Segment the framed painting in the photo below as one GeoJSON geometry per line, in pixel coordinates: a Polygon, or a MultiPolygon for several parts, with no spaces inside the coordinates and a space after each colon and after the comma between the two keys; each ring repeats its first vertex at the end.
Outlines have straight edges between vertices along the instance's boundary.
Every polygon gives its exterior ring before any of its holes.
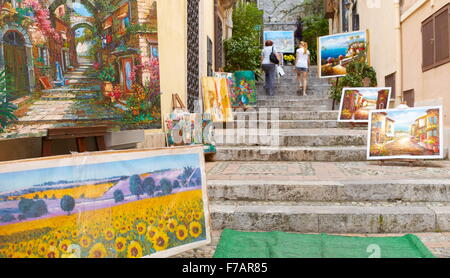
{"type": "Polygon", "coordinates": [[[0,163],[0,258],[6,258],[104,258],[166,257],[207,244],[211,241],[203,146],[143,150],[102,152],[0,163]]]}
{"type": "Polygon", "coordinates": [[[275,44],[273,44],[280,53],[294,53],[295,51],[295,44],[294,31],[264,31],[264,41],[271,40],[275,44]]]}
{"type": "Polygon", "coordinates": [[[401,109],[375,110],[370,111],[369,116],[368,146],[367,151],[367,160],[373,160],[402,159],[443,159],[444,155],[443,142],[443,131],[442,106],[431,106],[429,107],[418,107],[401,109]]]}
{"type": "Polygon", "coordinates": [[[360,53],[365,52],[365,54],[362,58],[370,62],[369,57],[370,57],[369,48],[369,31],[357,31],[355,32],[343,33],[324,36],[318,38],[318,47],[317,51],[318,55],[318,66],[319,76],[322,78],[328,78],[345,76],[347,72],[346,67],[349,63],[360,56],[360,53]]]}
{"type": "Polygon", "coordinates": [[[343,88],[340,105],[338,121],[343,122],[368,122],[369,114],[369,110],[388,109],[388,106],[391,94],[391,88],[385,87],[376,88],[368,87],[362,87],[358,88],[343,88]]]}

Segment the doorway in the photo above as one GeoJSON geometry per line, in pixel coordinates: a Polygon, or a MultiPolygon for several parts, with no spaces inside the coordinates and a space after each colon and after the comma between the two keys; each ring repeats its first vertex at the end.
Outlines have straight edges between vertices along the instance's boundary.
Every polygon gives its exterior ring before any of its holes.
{"type": "Polygon", "coordinates": [[[4,55],[5,69],[6,73],[10,76],[9,90],[11,91],[10,100],[13,100],[28,94],[29,85],[27,59],[26,51],[25,42],[23,35],[16,31],[9,31],[3,36],[4,50],[4,55]]]}

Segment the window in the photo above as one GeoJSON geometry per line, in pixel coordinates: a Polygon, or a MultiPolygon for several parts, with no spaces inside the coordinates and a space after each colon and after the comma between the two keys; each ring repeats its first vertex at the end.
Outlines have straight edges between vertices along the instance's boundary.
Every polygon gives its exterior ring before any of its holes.
{"type": "Polygon", "coordinates": [[[348,9],[350,2],[349,4],[349,0],[342,0],[341,2],[341,6],[342,16],[341,14],[342,20],[342,32],[347,32],[349,31],[348,20],[349,9],[348,9]]]}
{"type": "Polygon", "coordinates": [[[358,31],[360,28],[359,19],[359,15],[357,11],[357,1],[355,1],[353,5],[352,12],[352,30],[354,31],[358,31]]]}
{"type": "Polygon", "coordinates": [[[40,62],[41,60],[44,65],[49,65],[49,61],[48,50],[49,49],[41,47],[39,48],[39,52],[40,62]]]}
{"type": "Polygon", "coordinates": [[[403,99],[409,107],[414,107],[415,98],[414,95],[414,89],[412,89],[403,92],[403,99]]]}
{"type": "Polygon", "coordinates": [[[395,82],[396,76],[395,72],[389,75],[385,76],[385,87],[391,87],[391,99],[395,99],[396,95],[396,84],[395,82]]]}
{"type": "Polygon", "coordinates": [[[439,66],[446,63],[450,62],[450,45],[449,26],[450,4],[447,5],[438,11],[422,23],[422,70],[425,71],[439,66]]]}

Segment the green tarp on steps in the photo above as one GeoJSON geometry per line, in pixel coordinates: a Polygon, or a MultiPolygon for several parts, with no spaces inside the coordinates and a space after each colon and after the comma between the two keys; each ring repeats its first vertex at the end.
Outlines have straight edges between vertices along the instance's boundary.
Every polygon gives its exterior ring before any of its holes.
{"type": "Polygon", "coordinates": [[[242,232],[225,229],[222,234],[213,258],[369,258],[373,257],[380,258],[434,258],[433,254],[426,247],[415,235],[410,234],[400,237],[359,237],[333,236],[325,234],[318,234],[314,235],[304,234],[297,234],[274,231],[275,232],[242,232]]]}

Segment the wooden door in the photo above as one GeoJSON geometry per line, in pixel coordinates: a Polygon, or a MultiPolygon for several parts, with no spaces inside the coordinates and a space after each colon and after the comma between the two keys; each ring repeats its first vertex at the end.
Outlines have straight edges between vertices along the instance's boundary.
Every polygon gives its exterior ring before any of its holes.
{"type": "Polygon", "coordinates": [[[3,38],[4,42],[4,50],[5,70],[9,75],[11,79],[10,88],[12,92],[10,99],[16,99],[27,94],[29,86],[28,73],[26,54],[26,50],[24,45],[24,41],[20,34],[16,32],[7,32],[3,38]]]}

